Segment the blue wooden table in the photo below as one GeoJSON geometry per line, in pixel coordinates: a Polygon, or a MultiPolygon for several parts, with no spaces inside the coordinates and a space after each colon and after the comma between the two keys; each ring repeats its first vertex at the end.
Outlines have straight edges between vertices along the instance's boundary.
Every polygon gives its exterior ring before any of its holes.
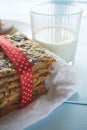
{"type": "Polygon", "coordinates": [[[87,130],[87,106],[83,105],[77,105],[73,104],[73,105],[65,103],[59,107],[53,112],[45,119],[44,119],[33,125],[25,129],[26,130],[87,130]]]}
{"type": "Polygon", "coordinates": [[[24,130],[87,130],[87,18],[83,18],[82,21],[80,32],[79,40],[78,44],[76,57],[75,62],[76,67],[77,65],[78,76],[81,84],[80,85],[79,91],[75,94],[67,101],[64,103],[50,114],[48,117],[29,127],[24,130]]]}

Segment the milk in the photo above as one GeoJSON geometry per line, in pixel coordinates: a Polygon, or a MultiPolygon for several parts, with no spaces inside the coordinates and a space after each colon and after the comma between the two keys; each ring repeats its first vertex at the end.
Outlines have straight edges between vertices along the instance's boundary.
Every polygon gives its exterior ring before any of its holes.
{"type": "Polygon", "coordinates": [[[65,60],[66,62],[70,62],[74,60],[76,48],[77,41],[76,38],[75,33],[71,30],[62,26],[48,26],[50,27],[45,27],[40,29],[33,33],[35,34],[34,36],[34,40],[38,42],[42,45],[55,53],[65,60]]]}

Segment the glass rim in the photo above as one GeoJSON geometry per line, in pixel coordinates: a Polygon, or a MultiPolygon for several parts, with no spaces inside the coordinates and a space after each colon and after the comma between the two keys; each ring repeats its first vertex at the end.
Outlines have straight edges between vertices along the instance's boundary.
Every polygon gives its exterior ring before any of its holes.
{"type": "Polygon", "coordinates": [[[37,14],[38,15],[51,16],[60,16],[61,15],[68,16],[71,15],[69,16],[74,15],[82,14],[83,11],[82,8],[75,4],[69,3],[63,3],[51,2],[53,3],[49,2],[45,2],[47,3],[43,3],[32,6],[31,11],[30,9],[30,13],[37,14]],[[50,5],[51,4],[64,5],[68,5],[73,7],[78,8],[78,11],[70,13],[64,13],[66,14],[62,13],[50,14],[38,12],[33,10],[35,9],[33,8],[35,8],[46,5],[50,5]]]}

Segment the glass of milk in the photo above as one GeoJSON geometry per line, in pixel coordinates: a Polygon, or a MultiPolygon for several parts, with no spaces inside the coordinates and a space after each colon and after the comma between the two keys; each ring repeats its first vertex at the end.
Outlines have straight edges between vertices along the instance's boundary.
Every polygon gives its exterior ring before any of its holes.
{"type": "Polygon", "coordinates": [[[33,40],[34,40],[53,52],[59,56],[63,59],[68,63],[73,63],[75,58],[76,51],[78,39],[79,29],[80,29],[80,25],[82,10],[81,8],[75,5],[70,4],[54,3],[44,3],[46,4],[42,4],[34,6],[31,10],[31,22],[32,36],[33,40]]]}

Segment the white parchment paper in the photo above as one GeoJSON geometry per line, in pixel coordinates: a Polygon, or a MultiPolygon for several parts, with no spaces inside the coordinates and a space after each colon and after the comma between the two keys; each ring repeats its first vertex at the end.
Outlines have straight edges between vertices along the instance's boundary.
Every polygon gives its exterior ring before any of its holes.
{"type": "Polygon", "coordinates": [[[49,92],[45,95],[41,96],[40,98],[33,102],[31,104],[24,108],[11,113],[4,117],[0,119],[0,130],[23,130],[23,129],[48,116],[53,110],[59,106],[71,96],[76,92],[77,92],[79,85],[77,76],[77,72],[75,67],[71,65],[67,65],[63,60],[56,56],[57,61],[54,65],[55,68],[53,72],[52,71],[52,76],[46,81],[46,85],[49,89],[49,92]]]}

